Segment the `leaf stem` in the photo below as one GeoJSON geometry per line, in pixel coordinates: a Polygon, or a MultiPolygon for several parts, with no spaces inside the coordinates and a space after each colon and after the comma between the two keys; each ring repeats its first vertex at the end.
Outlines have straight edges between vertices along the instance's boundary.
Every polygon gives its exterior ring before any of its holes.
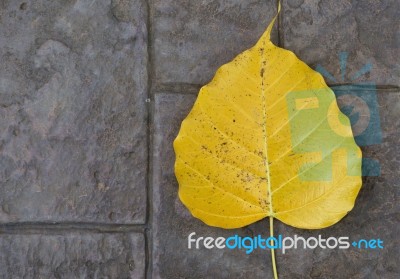
{"type": "MultiPolygon", "coordinates": [[[[274,248],[271,248],[271,253],[272,265],[273,269],[274,279],[278,279],[277,266],[276,268],[275,253],[274,248]]],[[[274,234],[273,233],[273,221],[274,217],[273,216],[269,216],[270,224],[270,237],[272,238],[274,234]]],[[[271,246],[275,245],[277,243],[273,243],[273,241],[271,238],[271,246]]]]}

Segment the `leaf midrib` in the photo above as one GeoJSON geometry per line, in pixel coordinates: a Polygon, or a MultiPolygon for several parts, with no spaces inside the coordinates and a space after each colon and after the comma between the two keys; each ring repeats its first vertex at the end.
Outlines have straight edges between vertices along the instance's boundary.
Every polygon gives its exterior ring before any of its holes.
{"type": "Polygon", "coordinates": [[[267,185],[267,200],[269,204],[269,211],[268,216],[274,216],[272,205],[272,193],[270,173],[269,165],[268,161],[268,144],[267,125],[267,121],[266,98],[264,84],[264,77],[265,69],[263,65],[265,60],[264,55],[266,45],[264,39],[263,44],[263,50],[261,53],[260,66],[261,88],[262,97],[263,105],[263,123],[264,145],[264,150],[265,158],[264,163],[266,167],[267,185]]]}

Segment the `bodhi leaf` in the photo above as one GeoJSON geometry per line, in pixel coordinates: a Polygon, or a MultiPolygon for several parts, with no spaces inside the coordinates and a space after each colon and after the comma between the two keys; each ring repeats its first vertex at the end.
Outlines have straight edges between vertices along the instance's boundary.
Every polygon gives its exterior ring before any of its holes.
{"type": "Polygon", "coordinates": [[[340,112],[333,92],[326,84],[320,74],[310,68],[290,51],[275,46],[269,38],[275,18],[255,46],[238,55],[235,59],[219,68],[211,82],[202,88],[190,113],[182,123],[180,131],[174,143],[176,156],[175,171],[179,184],[179,197],[193,215],[209,225],[224,228],[235,228],[242,227],[269,216],[298,228],[315,229],[327,227],[337,222],[351,210],[361,186],[361,151],[355,143],[348,118],[340,112]]]}

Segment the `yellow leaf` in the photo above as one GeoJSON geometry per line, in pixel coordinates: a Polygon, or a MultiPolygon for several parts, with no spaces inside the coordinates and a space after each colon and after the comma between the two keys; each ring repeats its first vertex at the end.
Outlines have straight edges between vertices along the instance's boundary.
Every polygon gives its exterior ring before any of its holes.
{"type": "Polygon", "coordinates": [[[210,83],[201,88],[199,95],[190,113],[182,123],[180,131],[174,143],[176,155],[175,173],[179,183],[179,197],[193,215],[209,225],[225,228],[235,228],[245,226],[268,216],[276,218],[289,225],[300,228],[315,229],[326,227],[336,223],[352,209],[361,185],[361,152],[354,140],[348,118],[340,112],[334,94],[324,81],[321,75],[313,70],[291,52],[276,46],[270,41],[270,34],[275,18],[255,46],[238,55],[235,59],[219,69],[210,83]]]}

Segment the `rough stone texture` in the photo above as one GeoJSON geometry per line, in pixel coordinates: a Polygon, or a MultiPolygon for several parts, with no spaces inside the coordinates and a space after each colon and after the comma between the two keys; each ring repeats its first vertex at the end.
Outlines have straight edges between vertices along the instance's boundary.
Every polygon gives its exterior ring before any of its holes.
{"type": "MultiPolygon", "coordinates": [[[[364,185],[358,198],[354,209],[340,222],[330,228],[315,231],[295,229],[275,220],[275,234],[290,236],[316,237],[320,234],[326,238],[333,236],[349,236],[351,241],[363,238],[381,238],[386,248],[377,250],[360,250],[352,247],[347,250],[302,249],[289,251],[284,255],[278,250],[277,261],[281,278],[398,278],[400,271],[396,261],[400,256],[400,242],[397,236],[400,232],[399,207],[398,203],[400,184],[397,177],[397,168],[399,164],[398,139],[400,135],[400,93],[378,92],[383,140],[382,144],[363,148],[364,156],[378,160],[381,165],[381,177],[364,177],[364,185]]],[[[248,256],[242,251],[221,250],[213,249],[188,250],[187,245],[187,237],[192,232],[196,232],[197,236],[226,237],[237,233],[243,236],[251,236],[261,234],[267,236],[269,231],[269,225],[266,219],[239,230],[226,230],[210,227],[193,217],[181,203],[177,195],[178,186],[173,172],[174,156],[172,143],[178,132],[181,123],[194,103],[195,97],[182,94],[161,94],[156,96],[154,125],[155,129],[154,165],[153,228],[153,278],[272,278],[269,251],[257,251],[248,256]]]]}
{"type": "Polygon", "coordinates": [[[329,228],[317,231],[310,231],[295,229],[279,223],[277,232],[292,235],[296,234],[305,237],[322,235],[326,238],[330,236],[349,236],[351,240],[378,238],[384,240],[384,249],[357,249],[352,247],[348,250],[330,250],[316,249],[312,255],[307,255],[304,250],[292,250],[284,255],[278,254],[277,260],[280,265],[280,272],[283,278],[383,278],[394,279],[400,277],[400,269],[398,262],[400,255],[400,241],[398,237],[400,230],[399,224],[400,220],[399,210],[400,184],[398,177],[398,168],[400,160],[399,144],[400,132],[400,92],[390,92],[380,91],[378,95],[379,106],[383,139],[382,144],[367,147],[363,147],[363,155],[378,160],[381,166],[381,177],[364,177],[362,189],[356,201],[354,209],[340,222],[329,228]]]}
{"type": "MultiPolygon", "coordinates": [[[[254,1],[228,0],[187,1],[183,0],[154,0],[154,15],[153,19],[154,39],[154,47],[153,51],[155,68],[154,82],[161,83],[186,83],[203,84],[209,81],[220,66],[230,61],[238,54],[254,45],[276,13],[276,0],[254,1]]],[[[276,41],[277,36],[274,32],[273,37],[276,41]]]]}
{"type": "MultiPolygon", "coordinates": [[[[172,144],[181,122],[192,106],[199,87],[211,79],[218,68],[255,43],[275,14],[277,0],[203,0],[199,1],[145,0],[1,0],[0,8],[0,278],[145,278],[145,260],[153,264],[147,268],[153,279],[273,278],[269,251],[257,250],[247,256],[243,250],[187,249],[187,236],[194,231],[199,236],[226,237],[236,234],[243,236],[269,235],[269,225],[266,219],[236,231],[210,227],[190,215],[177,196],[178,187],[173,170],[174,156],[172,144]],[[150,218],[146,219],[146,184],[148,173],[148,110],[146,102],[148,91],[148,69],[154,92],[154,137],[150,218]],[[150,45],[147,36],[147,22],[151,22],[150,45]],[[143,233],[143,229],[150,239],[146,246],[143,233]],[[147,53],[148,46],[151,52],[150,64],[147,53]]],[[[400,51],[399,0],[374,1],[282,0],[283,7],[280,17],[280,41],[275,27],[272,40],[291,50],[314,68],[319,64],[327,69],[337,79],[330,84],[354,83],[349,79],[369,61],[373,70],[362,75],[355,82],[371,81],[382,87],[393,87],[377,93],[383,134],[383,143],[362,147],[364,156],[378,160],[381,166],[381,177],[366,177],[354,209],[340,222],[331,228],[315,231],[299,230],[275,221],[275,234],[309,236],[349,236],[352,241],[362,238],[381,238],[386,248],[379,250],[322,250],[290,250],[284,255],[278,250],[277,261],[280,278],[382,278],[389,279],[400,278],[400,248],[399,183],[400,92],[394,92],[393,86],[399,85],[400,68],[397,62],[400,51]],[[338,52],[348,51],[347,72],[342,80],[338,52]]]]}
{"type": "Polygon", "coordinates": [[[128,223],[144,223],[146,207],[147,137],[146,132],[147,110],[145,100],[147,93],[147,14],[144,1],[109,1],[105,0],[87,1],[15,1],[1,1],[0,8],[0,113],[0,222],[34,221],[74,221],[128,223]]]}
{"type": "Polygon", "coordinates": [[[115,234],[75,233],[66,235],[0,235],[0,278],[63,278],[67,279],[74,278],[133,278],[138,279],[145,278],[144,274],[145,270],[144,237],[140,234],[115,234]]]}
{"type": "Polygon", "coordinates": [[[187,244],[187,237],[192,232],[196,232],[197,236],[210,236],[215,238],[219,236],[228,237],[235,234],[243,236],[252,235],[256,232],[265,233],[269,230],[266,220],[242,229],[234,230],[224,230],[207,226],[197,219],[193,218],[186,208],[181,203],[177,195],[177,184],[173,169],[175,155],[172,147],[172,143],[178,132],[181,122],[186,116],[194,102],[194,97],[189,95],[160,94],[156,96],[154,150],[154,163],[153,230],[153,278],[211,278],[271,278],[270,273],[271,266],[269,253],[262,251],[254,251],[251,256],[247,256],[244,251],[235,251],[212,249],[189,250],[187,244]]]}
{"type": "Polygon", "coordinates": [[[371,80],[381,85],[399,85],[400,68],[398,61],[400,50],[400,24],[398,20],[400,16],[400,2],[396,0],[377,1],[373,0],[361,1],[353,0],[349,1],[311,0],[290,0],[282,2],[283,6],[281,32],[283,36],[284,47],[293,51],[304,61],[314,68],[317,64],[321,64],[335,77],[337,81],[327,80],[332,84],[351,82],[350,78],[367,63],[372,63],[372,71],[360,77],[357,81],[371,80]],[[342,51],[348,52],[348,64],[347,71],[344,81],[341,78],[338,53],[342,51]]]}

